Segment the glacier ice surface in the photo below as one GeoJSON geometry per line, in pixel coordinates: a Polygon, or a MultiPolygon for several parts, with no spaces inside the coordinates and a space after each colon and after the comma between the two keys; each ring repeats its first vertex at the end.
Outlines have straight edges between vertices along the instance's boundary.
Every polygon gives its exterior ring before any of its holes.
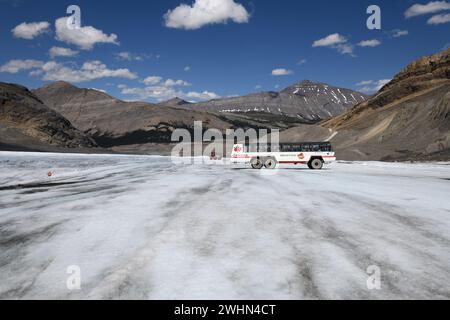
{"type": "Polygon", "coordinates": [[[0,152],[0,299],[326,299],[450,299],[450,163],[421,163],[339,162],[318,172],[299,167],[287,167],[271,172],[221,165],[175,165],[166,157],[51,154],[0,152]],[[377,265],[381,272],[381,290],[367,290],[367,267],[377,265]],[[81,269],[81,290],[67,290],[67,268],[74,265],[81,269]]]}

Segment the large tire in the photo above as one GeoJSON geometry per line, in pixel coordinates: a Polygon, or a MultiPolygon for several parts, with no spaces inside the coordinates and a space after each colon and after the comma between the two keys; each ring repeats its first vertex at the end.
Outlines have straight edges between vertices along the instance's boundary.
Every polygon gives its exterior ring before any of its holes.
{"type": "Polygon", "coordinates": [[[316,159],[312,159],[308,164],[309,167],[313,170],[321,170],[323,168],[323,164],[324,164],[323,160],[319,158],[314,158],[316,159]]]}
{"type": "Polygon", "coordinates": [[[264,161],[264,164],[265,168],[270,169],[275,169],[277,167],[277,163],[276,159],[270,157],[268,158],[264,161]]]}
{"type": "Polygon", "coordinates": [[[253,169],[258,169],[256,170],[263,169],[261,168],[265,165],[264,164],[261,160],[262,159],[257,158],[254,158],[252,159],[251,159],[250,163],[253,169]]]}

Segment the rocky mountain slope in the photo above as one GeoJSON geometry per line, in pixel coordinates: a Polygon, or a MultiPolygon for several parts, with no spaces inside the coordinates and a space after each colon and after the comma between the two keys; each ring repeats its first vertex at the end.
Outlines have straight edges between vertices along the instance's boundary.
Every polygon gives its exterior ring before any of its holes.
{"type": "Polygon", "coordinates": [[[376,95],[347,112],[341,115],[323,123],[318,127],[299,127],[285,131],[282,135],[285,141],[293,140],[300,136],[308,135],[312,139],[331,139],[341,159],[378,160],[450,160],[450,48],[435,55],[418,59],[405,68],[389,83],[380,90],[376,95]]]}
{"type": "Polygon", "coordinates": [[[48,107],[32,93],[24,87],[17,85],[4,83],[0,83],[0,149],[7,150],[59,150],[62,148],[91,148],[96,146],[95,142],[82,132],[78,130],[67,120],[62,116],[48,107]]]}
{"type": "Polygon", "coordinates": [[[125,102],[112,97],[102,92],[90,89],[81,89],[65,82],[57,82],[34,91],[35,94],[51,108],[57,111],[72,122],[77,128],[92,136],[102,147],[108,147],[120,145],[139,144],[151,142],[170,142],[172,132],[177,128],[193,129],[194,120],[203,121],[205,128],[211,127],[223,130],[231,127],[231,125],[215,116],[205,113],[162,106],[141,102],[125,102]]]}
{"type": "Polygon", "coordinates": [[[82,89],[65,82],[56,82],[33,91],[46,105],[60,113],[69,120],[79,129],[93,137],[98,144],[104,147],[113,147],[129,145],[137,145],[149,143],[166,143],[171,141],[172,132],[179,127],[193,131],[194,121],[202,121],[204,129],[214,128],[223,131],[232,128],[271,128],[286,129],[302,123],[311,123],[308,121],[280,114],[276,115],[264,112],[239,114],[217,113],[189,108],[189,103],[177,98],[157,105],[144,102],[125,102],[93,89],[82,89]]]}
{"type": "Polygon", "coordinates": [[[316,83],[309,81],[302,81],[279,92],[266,92],[251,94],[246,96],[221,99],[201,103],[186,105],[182,107],[194,110],[205,110],[223,113],[235,113],[262,112],[293,117],[307,121],[319,121],[333,117],[347,111],[357,104],[366,100],[368,96],[348,89],[338,88],[322,83],[316,83]]]}

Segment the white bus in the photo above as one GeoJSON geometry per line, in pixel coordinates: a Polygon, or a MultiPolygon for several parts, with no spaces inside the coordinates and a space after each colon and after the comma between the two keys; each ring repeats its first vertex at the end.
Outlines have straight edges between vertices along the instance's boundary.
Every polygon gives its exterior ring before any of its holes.
{"type": "Polygon", "coordinates": [[[336,161],[336,157],[331,145],[329,142],[297,143],[281,144],[277,146],[273,146],[267,145],[263,146],[238,144],[234,145],[231,155],[231,163],[247,163],[251,165],[253,169],[261,169],[264,167],[268,169],[275,169],[278,164],[291,164],[296,165],[301,164],[308,165],[309,169],[318,170],[322,169],[324,164],[328,164],[336,161]]]}

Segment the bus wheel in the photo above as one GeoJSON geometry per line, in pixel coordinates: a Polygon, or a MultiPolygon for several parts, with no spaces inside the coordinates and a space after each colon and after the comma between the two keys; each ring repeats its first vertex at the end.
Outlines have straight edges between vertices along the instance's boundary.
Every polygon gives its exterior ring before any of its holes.
{"type": "Polygon", "coordinates": [[[275,169],[277,165],[277,161],[273,158],[267,158],[264,163],[264,166],[268,169],[275,169]]]}
{"type": "Polygon", "coordinates": [[[263,165],[264,165],[262,161],[261,160],[257,158],[252,158],[254,159],[251,159],[250,163],[253,169],[262,169],[263,165]]]}
{"type": "Polygon", "coordinates": [[[322,159],[318,158],[314,159],[312,159],[308,164],[309,167],[314,170],[321,170],[323,168],[323,164],[324,164],[322,159]]]}

